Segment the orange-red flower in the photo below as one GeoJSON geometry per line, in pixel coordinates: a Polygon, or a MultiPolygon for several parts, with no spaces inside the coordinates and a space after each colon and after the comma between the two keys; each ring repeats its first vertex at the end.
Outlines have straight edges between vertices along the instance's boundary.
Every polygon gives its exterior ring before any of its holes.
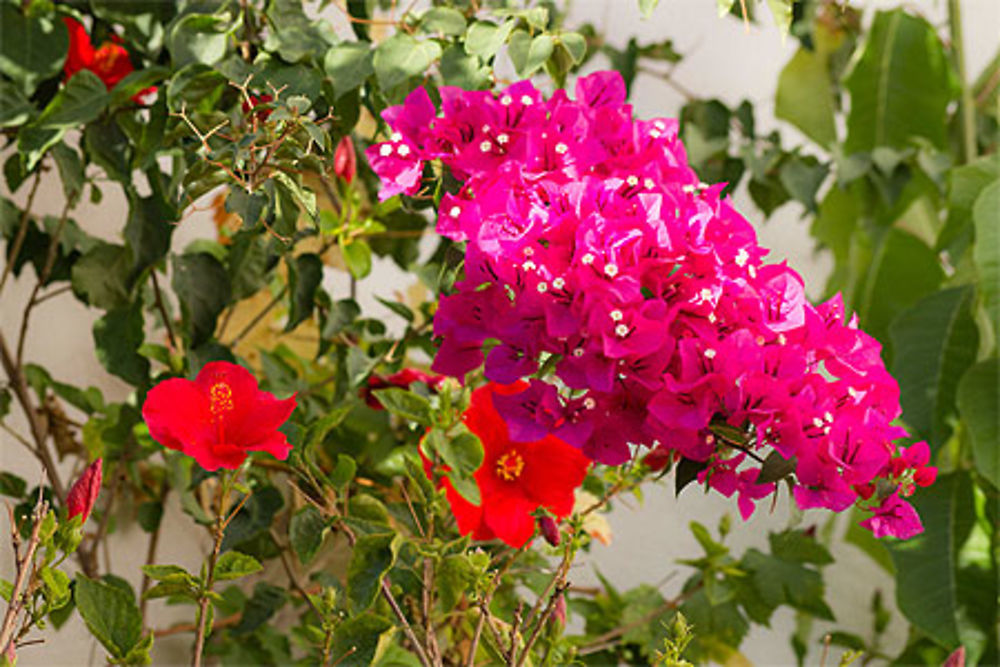
{"type": "Polygon", "coordinates": [[[259,390],[256,379],[243,367],[227,362],[212,362],[203,367],[194,381],[177,378],[161,382],[148,393],[143,409],[143,415],[153,439],[163,445],[192,457],[207,471],[220,468],[235,469],[245,461],[250,451],[266,451],[282,461],[286,459],[291,449],[286,436],[277,429],[289,418],[296,406],[295,396],[280,401],[268,392],[259,390]]]}
{"type": "Polygon", "coordinates": [[[67,518],[71,519],[75,516],[81,516],[81,523],[85,523],[89,517],[101,489],[102,481],[102,459],[98,458],[86,468],[80,477],[69,490],[66,500],[67,510],[67,518]]]}
{"type": "Polygon", "coordinates": [[[98,76],[110,90],[134,70],[127,51],[119,42],[109,41],[95,49],[85,28],[80,22],[70,17],[64,17],[64,21],[69,31],[70,45],[64,67],[65,76],[67,80],[80,70],[89,70],[98,76]]]}
{"type": "Polygon", "coordinates": [[[533,442],[515,442],[510,439],[507,426],[493,405],[493,395],[522,392],[526,383],[520,382],[512,385],[490,384],[473,392],[470,406],[463,416],[466,427],[480,438],[484,451],[484,462],[474,474],[481,496],[481,505],[475,505],[464,499],[446,478],[442,479],[448,501],[457,520],[460,532],[479,540],[499,539],[519,549],[530,540],[535,530],[535,518],[532,513],[543,507],[558,519],[566,517],[573,510],[575,489],[583,483],[590,461],[578,449],[551,435],[533,442]]]}

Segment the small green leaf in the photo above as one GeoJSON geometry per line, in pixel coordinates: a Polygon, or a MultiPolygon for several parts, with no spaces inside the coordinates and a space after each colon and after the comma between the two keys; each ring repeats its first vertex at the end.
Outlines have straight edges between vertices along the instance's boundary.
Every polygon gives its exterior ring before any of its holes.
{"type": "Polygon", "coordinates": [[[457,10],[450,7],[434,7],[427,11],[421,18],[421,28],[429,33],[439,33],[451,36],[459,36],[466,32],[466,20],[463,14],[457,10]]]}
{"type": "Polygon", "coordinates": [[[45,594],[49,602],[50,608],[59,608],[66,604],[70,598],[70,579],[65,573],[52,567],[43,567],[40,572],[41,578],[45,586],[45,594]]]}
{"type": "Polygon", "coordinates": [[[425,398],[407,390],[395,387],[377,389],[372,392],[382,405],[390,412],[400,417],[428,426],[433,423],[433,412],[429,401],[425,398]]]}
{"type": "Polygon", "coordinates": [[[301,562],[305,565],[311,562],[322,545],[326,523],[319,511],[310,505],[302,508],[294,514],[289,523],[289,539],[292,547],[301,562]]]}
{"type": "Polygon", "coordinates": [[[363,84],[366,79],[374,73],[373,60],[373,54],[370,43],[365,41],[339,43],[327,51],[324,61],[324,68],[333,85],[335,93],[339,97],[363,84]]]}
{"type": "Polygon", "coordinates": [[[519,30],[511,34],[508,53],[518,75],[523,78],[528,78],[542,67],[551,55],[554,47],[554,40],[550,35],[544,34],[538,35],[532,38],[527,31],[519,30]]]}
{"type": "Polygon", "coordinates": [[[399,537],[394,533],[376,533],[358,537],[347,572],[347,595],[354,613],[359,613],[371,606],[378,594],[382,584],[382,579],[394,564],[400,543],[399,537]]]}
{"type": "Polygon", "coordinates": [[[259,628],[275,615],[274,614],[287,602],[288,595],[285,589],[263,581],[257,583],[252,596],[245,605],[240,622],[233,630],[234,635],[247,635],[259,628]]]}
{"type": "Polygon", "coordinates": [[[996,487],[1000,489],[1000,414],[997,409],[1000,404],[1000,361],[995,357],[981,362],[970,368],[962,378],[958,386],[957,396],[960,413],[967,426],[972,443],[977,470],[996,487]]]}
{"type": "Polygon", "coordinates": [[[478,56],[486,61],[492,60],[500,49],[507,41],[516,24],[515,20],[508,20],[499,26],[488,22],[478,21],[470,25],[466,34],[465,49],[468,54],[478,56]]]}
{"type": "Polygon", "coordinates": [[[78,573],[75,583],[75,598],[76,606],[90,631],[101,643],[114,659],[122,659],[137,645],[142,641],[142,618],[134,599],[121,587],[99,580],[90,579],[78,573]]]}
{"type": "Polygon", "coordinates": [[[151,565],[146,565],[142,566],[142,570],[150,579],[157,580],[189,580],[194,581],[193,577],[184,569],[176,565],[162,565],[155,564],[151,565]]]}
{"type": "Polygon", "coordinates": [[[439,69],[445,85],[457,86],[467,90],[485,89],[489,84],[490,68],[483,65],[479,57],[474,55],[468,55],[460,45],[456,44],[445,49],[442,55],[439,69]]]}
{"type": "Polygon", "coordinates": [[[257,559],[251,556],[235,551],[228,551],[219,557],[218,561],[215,568],[215,577],[217,581],[231,580],[241,578],[258,572],[264,568],[257,559]]]}
{"type": "Polygon", "coordinates": [[[792,22],[793,6],[793,0],[768,0],[768,5],[772,13],[776,26],[778,27],[783,39],[787,37],[792,22]]]}
{"type": "Polygon", "coordinates": [[[337,464],[328,476],[331,484],[338,491],[342,491],[354,478],[356,471],[357,465],[353,458],[343,454],[339,454],[337,458],[337,464]]]}
{"type": "Polygon", "coordinates": [[[372,614],[364,614],[357,616],[349,617],[337,625],[334,632],[330,653],[338,667],[368,667],[372,665],[382,636],[394,627],[390,621],[380,616],[372,614]]]}
{"type": "Polygon", "coordinates": [[[413,76],[422,75],[441,55],[441,46],[435,40],[419,40],[403,32],[399,32],[376,46],[373,62],[374,71],[379,84],[384,89],[391,89],[413,76]]]}
{"type": "Polygon", "coordinates": [[[559,35],[559,42],[566,50],[572,60],[573,64],[578,65],[584,61],[587,51],[587,44],[584,36],[576,32],[567,32],[559,35]]]}
{"type": "Polygon", "coordinates": [[[478,437],[471,433],[463,432],[452,438],[444,437],[429,439],[445,464],[453,470],[470,477],[482,464],[484,457],[483,447],[478,437]]]}
{"type": "Polygon", "coordinates": [[[836,130],[834,118],[835,102],[833,88],[825,59],[819,52],[800,48],[782,70],[779,76],[775,102],[775,116],[791,123],[822,147],[828,147],[836,141],[836,130]]]}
{"type": "Polygon", "coordinates": [[[372,255],[370,246],[363,240],[359,239],[355,239],[341,244],[341,250],[346,265],[352,276],[358,279],[364,278],[371,272],[372,264],[372,255]]]}
{"type": "Polygon", "coordinates": [[[643,19],[648,19],[659,3],[659,0],[639,0],[639,7],[641,15],[643,19]]]}
{"type": "MultiPolygon", "coordinates": [[[[18,499],[23,498],[27,488],[27,482],[23,479],[12,473],[4,471],[0,471],[0,494],[18,499]]],[[[5,390],[3,395],[6,395],[9,403],[9,394],[5,390]]],[[[3,414],[3,410],[0,410],[0,418],[3,414]]]]}
{"type": "Polygon", "coordinates": [[[134,278],[151,266],[161,261],[170,249],[170,241],[178,216],[176,211],[161,197],[154,194],[148,197],[130,197],[128,218],[125,225],[124,234],[132,254],[133,262],[131,276],[134,278]]]}

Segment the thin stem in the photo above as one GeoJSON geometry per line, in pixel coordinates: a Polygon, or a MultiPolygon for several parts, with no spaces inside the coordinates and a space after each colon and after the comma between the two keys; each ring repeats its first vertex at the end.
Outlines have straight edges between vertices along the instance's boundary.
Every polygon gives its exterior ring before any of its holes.
{"type": "Polygon", "coordinates": [[[420,642],[413,630],[405,615],[399,606],[392,593],[388,577],[384,577],[381,583],[381,593],[388,603],[394,614],[399,621],[406,636],[413,645],[420,663],[424,667],[431,667],[432,664],[423,646],[420,642]]]}
{"type": "Polygon", "coordinates": [[[260,322],[281,300],[284,296],[287,290],[287,285],[284,285],[263,310],[254,317],[232,340],[229,344],[229,347],[233,348],[260,323],[260,322]]]}
{"type": "Polygon", "coordinates": [[[440,652],[437,642],[436,634],[432,617],[433,599],[432,595],[435,575],[433,562],[431,558],[425,558],[423,566],[423,582],[422,599],[426,646],[429,657],[434,665],[441,665],[440,652]]]}
{"type": "Polygon", "coordinates": [[[948,0],[948,14],[953,54],[961,88],[960,106],[963,154],[964,162],[968,163],[975,159],[977,153],[975,107],[971,88],[967,79],[961,13],[960,0],[948,0]]]}
{"type": "Polygon", "coordinates": [[[21,217],[17,234],[12,244],[7,263],[5,266],[2,277],[0,277],[0,291],[2,291],[15,264],[26,237],[30,216],[30,212],[40,183],[42,172],[41,166],[37,171],[23,211],[21,217]]]}
{"type": "MultiPolygon", "coordinates": [[[[160,520],[150,537],[145,562],[147,566],[154,564],[162,525],[162,515],[160,520]]],[[[141,585],[140,606],[140,614],[145,622],[147,604],[148,600],[145,595],[151,584],[151,579],[144,571],[141,585]]],[[[170,489],[169,485],[164,484],[158,500],[162,508],[169,494],[170,489]]]]}
{"type": "Polygon", "coordinates": [[[8,606],[0,632],[0,655],[7,655],[11,644],[15,639],[14,635],[17,617],[23,609],[22,590],[27,582],[29,573],[34,570],[32,566],[34,555],[40,540],[40,531],[43,519],[48,511],[48,504],[40,496],[32,514],[33,522],[33,529],[24,555],[20,555],[18,530],[14,520],[13,510],[8,505],[15,556],[16,576],[12,589],[8,606]]]}
{"type": "Polygon", "coordinates": [[[166,328],[171,349],[171,351],[177,351],[178,347],[169,315],[165,307],[158,281],[155,267],[151,272],[151,277],[154,295],[155,304],[160,314],[166,328]]]}
{"type": "Polygon", "coordinates": [[[208,593],[212,592],[215,581],[215,570],[221,549],[225,527],[225,517],[230,486],[229,480],[222,478],[219,491],[217,514],[213,532],[213,550],[207,563],[205,583],[199,601],[199,607],[197,615],[197,630],[192,667],[200,667],[207,633],[211,630],[208,623],[208,606],[210,601],[208,593]]]}

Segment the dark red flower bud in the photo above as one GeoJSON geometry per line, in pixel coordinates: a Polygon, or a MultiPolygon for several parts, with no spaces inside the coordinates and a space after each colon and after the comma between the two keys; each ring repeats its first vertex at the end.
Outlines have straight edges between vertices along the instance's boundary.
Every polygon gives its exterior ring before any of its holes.
{"type": "Polygon", "coordinates": [[[965,646],[959,646],[955,651],[950,654],[941,667],[965,667],[965,646]]]}
{"type": "MultiPolygon", "coordinates": [[[[272,102],[274,98],[268,94],[262,94],[258,95],[254,93],[249,93],[249,102],[245,99],[242,104],[242,110],[244,114],[250,114],[258,105],[265,104],[272,102]]],[[[265,120],[270,116],[272,110],[268,109],[264,110],[263,109],[255,113],[265,120]]]]}
{"type": "Polygon", "coordinates": [[[80,477],[69,490],[66,501],[68,512],[68,519],[80,515],[82,524],[86,522],[92,510],[101,489],[102,479],[102,459],[98,458],[90,464],[80,477]]]}
{"type": "Polygon", "coordinates": [[[548,543],[553,546],[558,546],[561,541],[561,533],[554,519],[548,515],[538,518],[538,525],[543,536],[548,543]]]}
{"type": "Polygon", "coordinates": [[[872,483],[867,483],[862,485],[854,485],[853,488],[856,493],[862,498],[866,500],[870,499],[873,495],[875,491],[875,487],[872,483]]]}
{"type": "Polygon", "coordinates": [[[356,155],[352,140],[349,135],[345,135],[340,141],[335,149],[334,160],[334,171],[337,176],[349,184],[353,181],[357,170],[356,155]]]}
{"type": "Polygon", "coordinates": [[[656,447],[645,456],[642,461],[644,465],[652,470],[658,472],[668,467],[673,459],[673,451],[665,447],[656,447]]]}

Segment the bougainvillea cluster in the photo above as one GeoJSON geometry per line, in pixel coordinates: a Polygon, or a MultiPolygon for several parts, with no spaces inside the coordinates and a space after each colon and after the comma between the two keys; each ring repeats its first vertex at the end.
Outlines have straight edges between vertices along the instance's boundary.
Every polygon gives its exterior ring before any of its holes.
{"type": "Polygon", "coordinates": [[[437,160],[462,186],[440,198],[437,228],[442,235],[466,245],[465,275],[442,300],[433,327],[441,342],[433,370],[460,378],[484,364],[487,379],[504,384],[530,377],[518,392],[494,396],[513,441],[535,441],[551,434],[580,449],[590,459],[612,465],[629,461],[642,446],[706,464],[699,479],[727,496],[737,495],[742,516],[749,517],[757,500],[776,491],[776,482],[761,480],[762,462],[774,451],[794,470],[794,497],[800,508],[824,507],[839,512],[862,500],[876,513],[864,523],[879,535],[911,536],[922,530],[918,516],[900,494],[934,481],[921,445],[901,451],[895,443],[907,434],[893,422],[900,414],[898,385],[883,366],[878,342],[860,330],[838,296],[816,307],[807,302],[802,278],[784,263],[769,263],[752,227],[721,194],[724,186],[702,184],[688,164],[675,119],[634,120],[620,75],[603,71],[578,80],[574,100],[560,89],[547,99],[529,82],[518,82],[497,93],[441,87],[440,115],[425,89],[416,89],[403,104],[382,113],[392,135],[366,152],[383,185],[381,197],[417,194],[433,172],[426,163],[437,160]]]}

